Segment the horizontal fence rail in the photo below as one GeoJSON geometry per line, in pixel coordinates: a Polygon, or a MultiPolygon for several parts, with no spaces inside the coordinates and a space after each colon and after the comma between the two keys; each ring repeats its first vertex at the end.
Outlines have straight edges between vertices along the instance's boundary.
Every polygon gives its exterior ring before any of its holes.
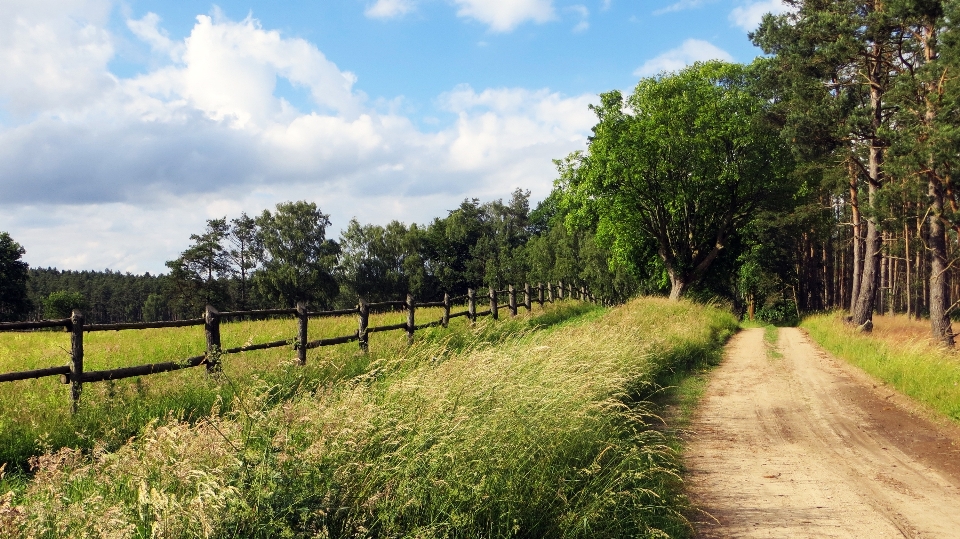
{"type": "Polygon", "coordinates": [[[553,283],[524,284],[521,290],[512,285],[502,290],[490,288],[482,295],[472,288],[466,294],[452,297],[445,293],[443,301],[417,303],[411,294],[404,300],[367,303],[361,298],[356,307],[329,311],[308,311],[302,302],[292,309],[268,309],[220,312],[208,304],[202,318],[180,320],[133,323],[85,324],[82,312],[74,311],[71,317],[64,319],[0,323],[0,332],[63,328],[72,335],[69,365],[0,374],[0,383],[54,376],[59,376],[62,383],[71,386],[72,411],[77,412],[83,383],[109,381],[174,371],[203,365],[211,375],[220,371],[220,356],[281,347],[292,347],[297,353],[297,364],[306,364],[306,350],[358,341],[362,352],[368,352],[369,334],[382,332],[403,330],[407,332],[408,342],[412,344],[415,331],[433,327],[447,327],[450,318],[467,317],[472,324],[480,317],[489,316],[497,320],[501,309],[507,309],[515,317],[520,306],[531,312],[533,302],[542,305],[559,300],[576,298],[586,301],[596,301],[585,287],[576,288],[560,281],[553,283]],[[180,360],[101,370],[85,371],[83,365],[83,333],[95,332],[172,328],[204,326],[206,349],[204,354],[180,360]],[[220,324],[222,320],[291,316],[298,320],[297,337],[274,341],[221,349],[220,324]],[[308,341],[308,319],[358,315],[358,330],[350,335],[308,341]],[[408,320],[400,323],[369,327],[370,312],[405,310],[408,320]],[[416,312],[417,308],[443,307],[442,318],[424,323],[416,324],[416,312]],[[451,312],[453,305],[466,305],[466,310],[451,312]],[[489,309],[477,311],[478,302],[489,304],[489,309]]]}

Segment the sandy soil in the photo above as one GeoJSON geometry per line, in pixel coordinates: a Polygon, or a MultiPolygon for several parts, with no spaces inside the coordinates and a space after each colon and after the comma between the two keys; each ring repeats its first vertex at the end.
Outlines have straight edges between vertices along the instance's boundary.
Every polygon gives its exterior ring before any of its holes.
{"type": "Polygon", "coordinates": [[[823,352],[798,328],[781,328],[778,346],[783,358],[768,358],[761,328],[742,331],[730,341],[724,362],[714,372],[701,405],[691,425],[685,461],[690,495],[700,511],[692,516],[700,538],[741,537],[960,538],[960,430],[955,425],[935,423],[910,406],[908,401],[860,372],[823,352]]]}

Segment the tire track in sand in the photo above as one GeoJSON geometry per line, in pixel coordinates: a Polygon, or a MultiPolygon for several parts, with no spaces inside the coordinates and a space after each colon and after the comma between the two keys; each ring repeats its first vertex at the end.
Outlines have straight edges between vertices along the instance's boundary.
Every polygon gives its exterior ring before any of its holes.
{"type": "Polygon", "coordinates": [[[833,537],[842,538],[960,538],[960,428],[937,425],[896,404],[897,400],[881,394],[865,375],[823,352],[798,328],[781,328],[778,346],[783,358],[768,359],[761,329],[743,330],[730,341],[723,363],[714,371],[691,427],[685,457],[689,495],[700,510],[691,517],[700,538],[740,537],[759,538],[833,537]]]}

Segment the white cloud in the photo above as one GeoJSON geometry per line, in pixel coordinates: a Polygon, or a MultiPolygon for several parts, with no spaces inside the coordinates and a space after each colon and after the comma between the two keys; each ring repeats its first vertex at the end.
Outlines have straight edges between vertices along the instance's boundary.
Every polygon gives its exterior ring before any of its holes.
{"type": "Polygon", "coordinates": [[[29,250],[25,259],[33,265],[157,272],[187,246],[189,234],[201,229],[205,219],[244,210],[252,214],[285,200],[311,199],[332,215],[335,230],[354,216],[367,223],[395,219],[426,222],[470,195],[486,199],[507,196],[517,186],[531,189],[537,198],[549,193],[555,173],[551,160],[583,147],[595,119],[587,108],[594,96],[567,97],[547,90],[454,88],[437,100],[457,117],[454,123],[425,133],[399,112],[371,106],[355,86],[356,78],[330,61],[314,44],[262,28],[256,20],[230,21],[218,16],[200,16],[186,40],[171,40],[152,15],[130,20],[132,32],[160,53],[176,52],[177,60],[132,78],[116,78],[106,67],[113,54],[105,22],[78,22],[60,14],[30,24],[62,29],[45,42],[16,41],[0,36],[0,60],[23,57],[23,48],[51,61],[51,70],[64,81],[62,88],[47,88],[48,73],[21,68],[19,86],[0,78],[0,110],[21,119],[0,129],[0,225],[29,250]],[[297,110],[274,93],[278,76],[310,91],[314,110],[297,110]],[[26,88],[43,95],[30,102],[26,88]],[[70,57],[78,60],[73,72],[68,64],[70,57]]]}
{"type": "Polygon", "coordinates": [[[184,47],[182,43],[176,43],[171,40],[166,32],[157,27],[161,20],[157,14],[149,12],[142,18],[138,20],[132,19],[127,19],[127,27],[140,39],[149,44],[154,51],[162,53],[168,56],[174,61],[180,61],[182,56],[184,47]]]}
{"type": "Polygon", "coordinates": [[[675,71],[699,61],[705,61],[713,59],[728,61],[733,61],[733,57],[727,52],[706,41],[694,39],[687,39],[678,47],[665,52],[647,61],[634,71],[633,75],[642,77],[651,76],[663,71],[675,71]]]}
{"type": "Polygon", "coordinates": [[[109,0],[3,0],[0,5],[0,97],[7,101],[8,109],[15,117],[23,118],[52,107],[71,108],[83,106],[115,86],[115,80],[106,70],[107,63],[114,55],[114,45],[110,34],[103,28],[109,16],[110,4],[109,0]]]}
{"type": "Polygon", "coordinates": [[[792,9],[781,1],[783,0],[763,0],[761,1],[734,8],[729,17],[730,21],[746,31],[750,32],[756,29],[759,25],[763,17],[766,13],[779,14],[788,12],[792,9]]]}
{"type": "Polygon", "coordinates": [[[461,17],[472,18],[489,25],[491,30],[497,32],[505,32],[510,31],[526,21],[533,21],[539,23],[544,23],[556,19],[556,14],[551,0],[453,0],[459,8],[457,15],[461,17]]]}
{"type": "Polygon", "coordinates": [[[712,0],[679,0],[678,2],[656,10],[652,13],[655,15],[661,15],[667,13],[695,9],[712,0]]]}
{"type": "Polygon", "coordinates": [[[377,0],[374,4],[369,6],[364,12],[367,17],[374,18],[392,18],[401,16],[413,10],[415,6],[413,0],[377,0]]]}

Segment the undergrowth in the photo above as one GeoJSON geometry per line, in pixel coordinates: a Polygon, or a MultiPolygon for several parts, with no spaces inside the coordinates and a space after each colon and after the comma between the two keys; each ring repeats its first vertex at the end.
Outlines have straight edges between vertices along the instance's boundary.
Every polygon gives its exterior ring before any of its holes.
{"type": "Polygon", "coordinates": [[[716,360],[720,346],[737,326],[732,316],[714,309],[656,299],[643,299],[602,314],[595,310],[538,332],[536,321],[483,322],[460,331],[432,332],[396,356],[373,358],[361,374],[332,383],[303,384],[291,389],[284,380],[260,380],[232,394],[232,403],[218,399],[211,414],[192,422],[173,415],[150,422],[139,435],[113,451],[95,443],[90,452],[67,448],[47,452],[30,460],[34,476],[0,501],[0,536],[68,537],[682,537],[689,534],[676,450],[659,430],[650,428],[652,409],[646,399],[663,381],[702,362],[716,360]]]}

